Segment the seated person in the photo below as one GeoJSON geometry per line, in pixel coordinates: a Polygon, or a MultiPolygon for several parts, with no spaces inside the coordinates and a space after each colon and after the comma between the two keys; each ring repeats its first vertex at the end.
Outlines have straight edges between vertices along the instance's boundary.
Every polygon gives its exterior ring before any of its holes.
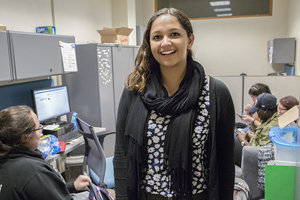
{"type": "Polygon", "coordinates": [[[278,109],[279,116],[283,115],[283,114],[296,105],[299,105],[299,101],[293,96],[286,96],[279,100],[278,109]]]}
{"type": "Polygon", "coordinates": [[[0,111],[0,170],[0,199],[22,199],[39,200],[43,199],[56,200],[60,199],[65,200],[72,199],[70,192],[76,192],[85,189],[91,181],[88,176],[80,175],[74,182],[66,184],[62,177],[55,168],[44,160],[41,152],[37,149],[40,144],[40,139],[43,128],[42,128],[36,115],[28,106],[13,106],[0,111]]]}
{"type": "MultiPolygon", "coordinates": [[[[262,190],[266,189],[265,188],[265,165],[271,160],[275,160],[275,153],[274,144],[270,143],[268,145],[262,146],[259,148],[258,157],[258,187],[262,190]]],[[[280,117],[290,109],[296,105],[299,105],[299,101],[294,97],[292,96],[286,96],[279,100],[278,107],[278,113],[280,117]]],[[[289,125],[292,126],[296,126],[298,125],[294,122],[293,122],[289,125]]]]}
{"type": "Polygon", "coordinates": [[[258,95],[262,94],[263,93],[267,93],[271,94],[270,87],[269,89],[268,85],[261,83],[257,83],[253,85],[252,85],[249,90],[248,93],[250,95],[253,102],[253,104],[247,104],[244,109],[247,114],[248,115],[243,115],[243,117],[241,117],[242,120],[248,122],[248,125],[250,125],[243,130],[244,132],[249,130],[253,132],[255,131],[256,127],[258,127],[261,123],[259,118],[257,112],[253,113],[249,111],[249,107],[250,109],[255,103],[258,95]]]}
{"type": "Polygon", "coordinates": [[[257,100],[256,105],[253,106],[248,110],[253,113],[257,112],[259,117],[262,121],[261,125],[258,126],[255,130],[253,135],[248,134],[243,131],[240,131],[240,133],[236,132],[237,139],[235,141],[235,155],[236,153],[235,161],[238,166],[241,166],[241,162],[242,148],[244,146],[262,146],[272,142],[271,141],[269,137],[269,132],[272,127],[278,126],[278,118],[279,116],[277,112],[277,99],[275,96],[268,93],[261,93],[257,98],[257,100]]]}
{"type": "Polygon", "coordinates": [[[275,96],[268,93],[263,93],[258,96],[256,105],[252,106],[249,110],[251,112],[257,112],[259,117],[262,121],[261,125],[258,126],[255,130],[253,135],[252,136],[242,131],[237,136],[242,146],[246,145],[257,146],[262,146],[267,144],[271,142],[270,138],[269,137],[269,132],[272,127],[278,126],[278,116],[279,118],[277,111],[277,99],[275,96]]]}

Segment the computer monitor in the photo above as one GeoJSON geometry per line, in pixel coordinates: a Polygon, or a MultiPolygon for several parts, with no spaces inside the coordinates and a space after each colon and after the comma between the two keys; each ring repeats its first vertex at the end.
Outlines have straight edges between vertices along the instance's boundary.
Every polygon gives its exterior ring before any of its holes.
{"type": "Polygon", "coordinates": [[[65,114],[70,113],[70,106],[69,102],[68,89],[66,85],[62,86],[61,86],[46,88],[36,89],[32,90],[32,96],[34,108],[40,122],[50,123],[55,122],[56,118],[65,114]]]}

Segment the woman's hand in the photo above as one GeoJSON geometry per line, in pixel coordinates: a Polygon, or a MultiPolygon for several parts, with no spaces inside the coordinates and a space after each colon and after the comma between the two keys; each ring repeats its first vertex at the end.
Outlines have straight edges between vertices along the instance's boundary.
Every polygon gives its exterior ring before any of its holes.
{"type": "Polygon", "coordinates": [[[78,191],[86,189],[86,188],[89,184],[90,183],[92,182],[89,176],[83,175],[79,175],[75,181],[74,184],[75,189],[78,191]]]}

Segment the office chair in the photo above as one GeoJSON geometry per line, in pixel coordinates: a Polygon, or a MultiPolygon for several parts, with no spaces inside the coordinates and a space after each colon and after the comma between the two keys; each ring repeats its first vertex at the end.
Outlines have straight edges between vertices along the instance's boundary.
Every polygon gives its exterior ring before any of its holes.
{"type": "MultiPolygon", "coordinates": [[[[93,182],[97,185],[102,187],[107,188],[107,185],[105,183],[105,176],[107,172],[107,176],[111,177],[113,170],[111,170],[106,172],[106,168],[107,164],[106,157],[97,135],[96,134],[92,126],[88,124],[79,118],[78,117],[76,118],[78,125],[78,129],[79,133],[83,135],[85,143],[85,154],[83,164],[83,174],[87,175],[86,170],[87,165],[89,170],[89,175],[93,182]]],[[[114,187],[114,183],[109,183],[111,189],[114,187]]],[[[93,190],[94,194],[96,194],[94,191],[95,188],[90,185],[92,190],[93,190]]],[[[109,168],[113,168],[109,161],[109,168]]]]}

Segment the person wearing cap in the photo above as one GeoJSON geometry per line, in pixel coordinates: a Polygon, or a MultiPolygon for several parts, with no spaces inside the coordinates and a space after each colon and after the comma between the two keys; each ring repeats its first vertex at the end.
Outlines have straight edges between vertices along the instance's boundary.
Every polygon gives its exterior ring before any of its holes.
{"type": "Polygon", "coordinates": [[[263,83],[257,83],[253,85],[252,85],[248,93],[250,96],[253,102],[253,104],[247,104],[244,109],[247,114],[246,115],[242,115],[241,120],[242,120],[248,123],[248,126],[243,130],[244,132],[249,131],[253,132],[261,123],[261,122],[257,114],[257,112],[253,113],[250,112],[249,109],[250,108],[255,104],[258,96],[263,93],[267,93],[271,94],[271,90],[270,90],[269,86],[263,83]]]}
{"type": "Polygon", "coordinates": [[[267,93],[262,93],[257,97],[256,104],[250,108],[249,107],[249,111],[253,113],[256,112],[262,121],[261,125],[260,125],[256,128],[252,137],[250,138],[248,134],[242,131],[239,132],[241,133],[236,133],[236,135],[238,139],[241,144],[241,146],[263,146],[269,143],[271,143],[271,141],[269,137],[269,132],[272,127],[278,126],[278,118],[279,116],[277,112],[277,99],[274,95],[267,93]]]}

